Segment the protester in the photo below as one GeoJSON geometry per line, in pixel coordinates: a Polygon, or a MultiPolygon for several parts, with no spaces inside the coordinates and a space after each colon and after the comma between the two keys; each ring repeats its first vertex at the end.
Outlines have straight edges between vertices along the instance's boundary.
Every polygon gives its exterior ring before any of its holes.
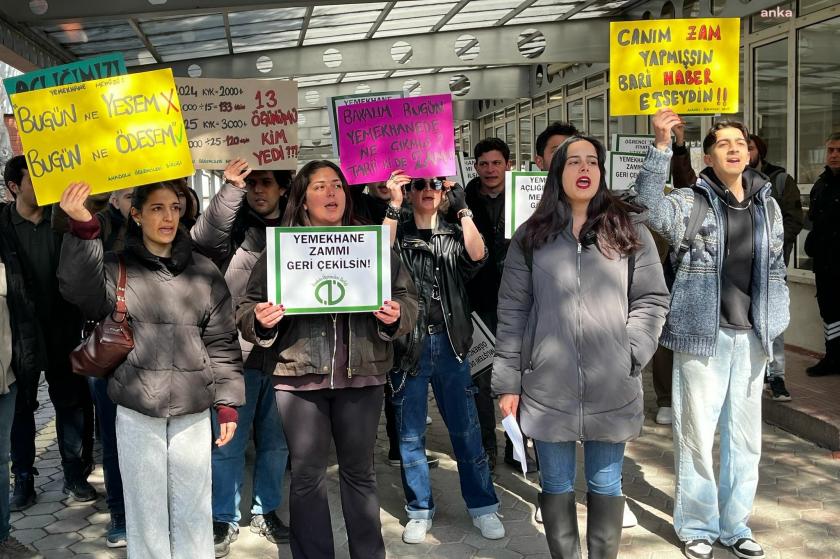
{"type": "Polygon", "coordinates": [[[96,500],[96,491],[86,480],[93,467],[93,408],[87,381],[70,371],[69,352],[78,345],[81,321],[78,311],[60,295],[56,274],[63,237],[51,229],[52,206],[41,207],[37,203],[24,156],[16,156],[8,161],[4,171],[4,179],[16,202],[0,207],[0,233],[17,256],[24,279],[22,295],[32,312],[22,315],[20,327],[40,340],[35,364],[30,368],[18,372],[15,413],[11,434],[11,456],[15,485],[11,503],[11,511],[24,510],[35,502],[34,474],[36,424],[34,414],[38,406],[37,396],[40,371],[44,370],[49,387],[49,396],[55,408],[57,437],[64,477],[64,491],[77,501],[86,502],[96,500]]]}
{"type": "MultiPolygon", "coordinates": [[[[253,429],[253,439],[256,452],[252,484],[250,529],[274,543],[289,542],[289,529],[274,512],[282,504],[283,482],[288,455],[281,419],[276,406],[271,376],[263,371],[263,349],[240,338],[244,368],[246,402],[239,410],[239,423],[230,444],[213,448],[212,455],[213,494],[213,526],[216,558],[228,555],[231,542],[238,538],[246,449],[253,429]]],[[[190,232],[197,248],[216,263],[223,272],[235,305],[243,296],[254,265],[266,245],[266,227],[278,226],[286,206],[286,192],[292,177],[291,171],[251,170],[243,159],[233,159],[224,170],[225,183],[190,232]]],[[[212,412],[214,430],[218,430],[218,416],[212,412]]]]}
{"type": "Polygon", "coordinates": [[[71,232],[65,236],[58,273],[61,293],[80,308],[87,319],[99,320],[114,310],[118,269],[123,261],[127,275],[125,300],[134,334],[134,349],[108,380],[108,395],[117,405],[116,432],[126,511],[128,554],[134,559],[155,558],[212,557],[210,444],[211,430],[209,407],[216,407],[222,431],[214,443],[220,446],[229,442],[236,428],[237,413],[235,407],[244,404],[244,386],[230,294],[221,274],[209,259],[193,252],[190,237],[179,228],[179,203],[175,186],[160,182],[135,189],[124,251],[104,255],[99,223],[83,205],[91,189],[84,183],[72,183],[62,194],[60,205],[70,218],[71,232]]]}
{"type": "MultiPolygon", "coordinates": [[[[766,161],[768,147],[765,141],[757,135],[750,134],[748,145],[750,159],[749,166],[758,171],[768,178],[772,185],[771,194],[776,200],[782,212],[784,235],[783,253],[785,266],[789,264],[790,256],[797,238],[804,225],[804,216],[801,203],[801,195],[796,180],[781,167],[766,161]]],[[[791,396],[785,385],[785,359],[784,334],[782,333],[773,340],[773,355],[768,365],[765,379],[769,386],[773,400],[782,402],[791,401],[791,396]]]]}
{"type": "Polygon", "coordinates": [[[500,291],[493,384],[503,416],[518,415],[523,433],[534,439],[540,464],[540,506],[552,558],[580,558],[574,490],[577,440],[583,442],[587,489],[587,542],[589,558],[614,558],[618,556],[624,508],[621,479],[625,443],[639,436],[644,421],[641,370],[654,353],[667,308],[667,290],[653,240],[645,226],[633,223],[629,206],[611,195],[606,185],[605,148],[594,138],[576,135],[563,143],[553,157],[543,196],[531,218],[516,231],[509,249],[500,291]]]}
{"type": "MultiPolygon", "coordinates": [[[[491,332],[495,334],[498,293],[508,241],[505,237],[504,209],[505,203],[504,188],[505,172],[510,169],[510,149],[505,142],[497,138],[488,138],[477,143],[474,148],[475,168],[478,175],[466,185],[466,203],[474,214],[474,222],[483,238],[488,250],[488,258],[485,264],[466,286],[471,307],[491,332]]],[[[490,375],[478,375],[474,381],[478,389],[476,403],[482,435],[482,443],[488,456],[490,469],[494,471],[497,458],[496,423],[495,408],[490,387],[490,375]]],[[[450,221],[458,219],[450,213],[450,221]]],[[[529,469],[534,470],[534,463],[529,469]]]]}
{"type": "Polygon", "coordinates": [[[833,374],[840,374],[840,294],[837,289],[840,284],[840,133],[835,133],[830,135],[825,144],[825,155],[826,167],[811,189],[810,197],[809,218],[812,224],[812,229],[806,238],[805,251],[813,260],[813,267],[816,283],[818,307],[824,324],[825,340],[825,355],[818,363],[805,370],[809,376],[823,376],[833,374]]]}
{"type": "MultiPolygon", "coordinates": [[[[265,347],[264,371],[273,374],[277,403],[282,418],[291,461],[289,509],[292,557],[312,559],[335,557],[334,544],[326,484],[326,472],[332,439],[338,460],[341,497],[351,559],[385,558],[373,454],[384,392],[385,377],[393,364],[392,340],[409,332],[417,318],[417,294],[406,268],[392,250],[391,255],[391,298],[375,313],[296,315],[285,317],[284,301],[270,302],[267,295],[267,261],[265,253],[256,261],[245,295],[236,310],[241,335],[248,341],[265,347]]],[[[302,168],[292,183],[283,222],[284,226],[340,227],[356,223],[346,180],[338,166],[328,161],[312,161],[302,168]]]]}
{"type": "MultiPolygon", "coordinates": [[[[486,539],[499,539],[505,536],[504,527],[496,514],[499,507],[481,437],[480,427],[476,424],[475,387],[471,379],[468,355],[472,342],[473,327],[464,283],[479,270],[487,258],[487,251],[466,204],[464,188],[440,179],[414,178],[410,184],[411,214],[397,225],[397,236],[401,257],[418,290],[421,312],[411,334],[397,341],[397,366],[389,378],[399,435],[403,486],[406,495],[408,520],[402,538],[405,543],[422,543],[432,525],[435,508],[425,450],[425,438],[429,384],[447,429],[457,461],[462,495],[474,524],[486,539]],[[448,200],[450,209],[459,219],[460,227],[447,222],[439,212],[445,196],[448,200]]],[[[391,203],[398,207],[402,201],[402,171],[396,171],[388,182],[391,193],[391,203]]]]}
{"type": "Polygon", "coordinates": [[[535,165],[542,171],[547,172],[551,165],[552,157],[562,143],[570,137],[580,133],[572,123],[556,121],[551,124],[537,136],[535,144],[535,165]]]}
{"type": "Polygon", "coordinates": [[[670,310],[660,342],[674,351],[673,397],[676,486],[674,525],[687,557],[705,559],[713,557],[712,545],[718,540],[738,557],[765,557],[747,524],[757,488],[762,433],[761,396],[765,366],[772,353],[772,340],[784,331],[789,319],[789,301],[783,257],[783,226],[780,208],[770,194],[771,184],[748,165],[748,130],[738,121],[720,121],[714,125],[703,141],[705,167],[693,188],[682,188],[663,194],[671,156],[671,130],[681,120],[671,109],[662,109],[654,117],[655,145],[650,147],[636,183],[639,202],[648,209],[649,224],[674,247],[680,246],[697,197],[702,196],[706,210],[699,232],[700,240],[688,239],[690,250],[677,265],[670,310]],[[719,484],[714,474],[712,449],[717,425],[721,425],[719,484]]]}
{"type": "Polygon", "coordinates": [[[0,235],[0,456],[4,457],[0,471],[0,557],[7,559],[33,559],[42,557],[11,535],[8,460],[10,449],[10,437],[15,408],[16,395],[18,388],[17,379],[39,374],[36,364],[39,347],[33,331],[26,326],[34,321],[34,311],[26,297],[24,284],[25,280],[18,255],[11,251],[5,236],[0,235]]]}

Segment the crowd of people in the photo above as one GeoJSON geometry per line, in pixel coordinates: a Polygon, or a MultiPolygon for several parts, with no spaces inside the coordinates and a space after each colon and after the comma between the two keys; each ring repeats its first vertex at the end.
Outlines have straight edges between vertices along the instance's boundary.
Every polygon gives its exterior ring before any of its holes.
{"type": "MultiPolygon", "coordinates": [[[[86,183],[69,184],[57,206],[38,206],[24,156],[8,161],[3,178],[13,199],[0,208],[0,452],[11,457],[14,490],[0,496],[0,551],[5,558],[38,557],[10,533],[9,515],[35,503],[35,412],[42,371],[54,406],[65,494],[81,503],[98,497],[87,479],[93,468],[93,425],[98,427],[110,519],[107,546],[126,546],[132,559],[225,557],[238,537],[243,506],[250,508],[250,529],[273,543],[289,542],[295,559],[335,557],[326,475],[332,443],[337,460],[341,500],[351,558],[385,558],[373,451],[384,402],[391,465],[400,466],[406,514],[403,542],[426,542],[436,509],[425,445],[429,385],[452,443],[465,508],[480,535],[491,540],[506,536],[492,475],[497,462],[497,416],[514,416],[535,450],[523,467],[540,473],[539,515],[553,559],[582,557],[575,498],[576,452],[582,446],[586,484],[586,548],[593,559],[616,558],[627,513],[621,475],[625,445],[641,435],[643,421],[642,370],[652,359],[658,423],[673,424],[676,484],[673,525],[687,558],[711,559],[717,541],[741,558],[765,557],[749,526],[761,451],[761,395],[766,379],[774,399],[785,401],[783,333],[789,321],[786,263],[805,219],[795,178],[767,161],[767,144],[736,121],[718,121],[703,139],[704,169],[696,177],[685,146],[683,119],[671,110],[661,110],[651,120],[655,136],[630,198],[617,196],[607,188],[605,146],[566,123],[553,123],[536,138],[536,164],[548,174],[540,203],[511,239],[505,239],[505,172],[511,168],[510,147],[495,137],[474,146],[476,178],[464,187],[441,177],[416,177],[396,168],[382,185],[350,186],[339,166],[329,161],[310,161],[297,172],[254,170],[237,158],[223,170],[225,182],[204,211],[186,181],[167,181],[94,197],[86,183]],[[390,298],[372,313],[290,314],[267,291],[266,227],[341,227],[383,223],[391,233],[390,298]],[[134,334],[134,348],[106,380],[73,374],[69,357],[85,324],[103,319],[124,302],[134,334]],[[475,315],[496,337],[493,372],[472,377],[468,361],[475,315]],[[246,448],[252,439],[255,447],[251,503],[242,504],[246,448]],[[289,526],[277,516],[289,467],[289,526]],[[716,476],[712,451],[719,428],[721,464],[716,476]]],[[[806,251],[813,259],[826,343],[826,357],[807,372],[815,376],[840,373],[840,301],[831,287],[840,281],[840,133],[826,141],[826,168],[811,193],[806,251]]],[[[502,459],[521,468],[507,439],[502,459]]],[[[8,469],[1,469],[0,489],[9,490],[8,469]]]]}

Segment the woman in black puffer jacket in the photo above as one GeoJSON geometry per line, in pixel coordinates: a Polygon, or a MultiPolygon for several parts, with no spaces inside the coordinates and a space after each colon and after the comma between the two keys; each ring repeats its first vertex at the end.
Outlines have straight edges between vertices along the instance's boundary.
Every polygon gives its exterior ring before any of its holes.
{"type": "Polygon", "coordinates": [[[128,553],[133,558],[210,558],[214,556],[211,508],[210,435],[210,406],[217,408],[221,430],[215,444],[227,444],[236,428],[236,407],[244,403],[241,355],[237,337],[230,294],[221,273],[209,259],[193,252],[190,236],[180,229],[178,193],[171,184],[157,183],[135,189],[124,251],[104,254],[97,221],[83,205],[91,190],[85,183],[75,183],[63,193],[60,205],[70,218],[70,233],[65,235],[58,272],[61,294],[79,308],[88,320],[101,320],[114,309],[119,257],[123,259],[127,272],[125,300],[134,333],[135,347],[109,379],[108,394],[118,406],[116,431],[126,510],[128,553]]]}

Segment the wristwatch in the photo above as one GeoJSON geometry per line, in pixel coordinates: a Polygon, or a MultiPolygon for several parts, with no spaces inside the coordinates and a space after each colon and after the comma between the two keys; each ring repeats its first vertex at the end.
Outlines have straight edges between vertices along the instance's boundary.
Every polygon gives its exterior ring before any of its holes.
{"type": "Polygon", "coordinates": [[[386,207],[385,218],[394,220],[399,221],[401,214],[401,208],[394,207],[390,203],[386,207]]]}
{"type": "Polygon", "coordinates": [[[465,217],[473,218],[474,215],[472,211],[468,208],[464,208],[464,209],[459,210],[456,215],[459,220],[463,219],[465,217]]]}

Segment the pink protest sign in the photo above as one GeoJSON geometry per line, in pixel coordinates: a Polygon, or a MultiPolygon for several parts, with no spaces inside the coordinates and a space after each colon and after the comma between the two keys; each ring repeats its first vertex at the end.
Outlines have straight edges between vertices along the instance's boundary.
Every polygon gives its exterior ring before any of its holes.
{"type": "Polygon", "coordinates": [[[457,167],[451,95],[445,94],[401,99],[382,100],[338,107],[338,130],[341,167],[350,184],[358,184],[387,180],[392,170],[403,169],[409,176],[427,178],[437,176],[448,176],[456,174],[457,167]]]}

